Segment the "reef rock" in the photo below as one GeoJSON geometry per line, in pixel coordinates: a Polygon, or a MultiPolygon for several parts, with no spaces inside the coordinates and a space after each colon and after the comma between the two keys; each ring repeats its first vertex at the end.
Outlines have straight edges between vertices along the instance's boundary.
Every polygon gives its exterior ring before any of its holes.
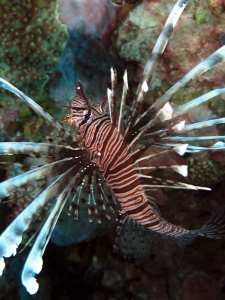
{"type": "MultiPolygon", "coordinates": [[[[201,61],[219,48],[221,43],[220,38],[223,33],[224,35],[225,18],[222,5],[217,5],[219,1],[199,1],[194,1],[190,4],[189,9],[185,10],[174,31],[167,47],[162,57],[154,78],[152,84],[152,88],[161,88],[166,85],[169,86],[175,83],[201,61]]],[[[125,21],[119,23],[114,33],[114,44],[111,50],[127,61],[137,62],[143,68],[164,25],[167,17],[172,8],[173,3],[165,0],[152,2],[145,0],[129,12],[125,21]]],[[[209,85],[216,87],[225,80],[224,67],[218,64],[218,67],[202,75],[194,90],[192,86],[185,90],[186,95],[191,93],[191,97],[197,92],[208,89],[209,85]]]]}

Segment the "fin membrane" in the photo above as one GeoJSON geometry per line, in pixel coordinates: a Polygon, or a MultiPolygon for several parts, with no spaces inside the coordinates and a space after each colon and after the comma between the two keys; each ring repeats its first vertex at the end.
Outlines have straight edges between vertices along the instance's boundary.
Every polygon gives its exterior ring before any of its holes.
{"type": "Polygon", "coordinates": [[[219,206],[214,210],[214,211],[211,217],[202,228],[198,231],[198,235],[203,236],[205,236],[209,238],[213,238],[220,239],[225,237],[225,207],[219,206]]]}
{"type": "Polygon", "coordinates": [[[117,228],[117,236],[114,247],[114,251],[121,253],[124,257],[126,259],[136,258],[137,259],[144,257],[154,252],[163,243],[161,235],[154,232],[137,223],[128,216],[120,220],[119,225],[117,228]]]}

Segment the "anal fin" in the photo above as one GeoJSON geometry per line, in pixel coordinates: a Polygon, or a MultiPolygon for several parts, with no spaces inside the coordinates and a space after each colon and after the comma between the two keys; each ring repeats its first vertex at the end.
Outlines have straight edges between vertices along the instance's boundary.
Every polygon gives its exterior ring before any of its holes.
{"type": "Polygon", "coordinates": [[[117,236],[114,247],[115,252],[117,252],[123,255],[125,259],[137,258],[136,259],[144,257],[154,252],[159,246],[163,241],[161,235],[150,230],[139,224],[128,216],[123,216],[117,229],[117,236]]]}

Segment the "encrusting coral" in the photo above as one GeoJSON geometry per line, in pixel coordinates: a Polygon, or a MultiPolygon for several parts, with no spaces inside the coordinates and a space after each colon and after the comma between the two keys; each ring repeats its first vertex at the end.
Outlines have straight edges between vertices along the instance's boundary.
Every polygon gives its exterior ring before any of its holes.
{"type": "MultiPolygon", "coordinates": [[[[48,80],[50,74],[54,69],[61,55],[68,37],[66,26],[61,24],[58,18],[58,1],[40,0],[13,1],[0,0],[0,35],[1,39],[0,48],[0,72],[2,76],[12,83],[23,89],[28,94],[37,98],[42,94],[43,88],[48,80]]],[[[0,96],[0,100],[2,105],[7,108],[16,106],[21,107],[21,103],[13,98],[11,101],[12,96],[8,93],[1,91],[0,96]]]]}

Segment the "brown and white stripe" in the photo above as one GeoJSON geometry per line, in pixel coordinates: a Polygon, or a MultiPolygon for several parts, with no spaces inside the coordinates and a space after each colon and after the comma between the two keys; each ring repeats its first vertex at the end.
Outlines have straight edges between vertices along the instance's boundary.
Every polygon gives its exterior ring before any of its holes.
{"type": "Polygon", "coordinates": [[[188,232],[188,230],[172,224],[163,219],[155,208],[149,201],[142,184],[143,182],[141,178],[133,156],[131,150],[126,145],[122,136],[111,122],[107,115],[93,115],[90,122],[80,125],[80,131],[84,144],[85,148],[96,152],[93,162],[97,163],[99,167],[121,205],[122,210],[122,214],[127,215],[138,223],[156,232],[173,236],[178,236],[184,233],[188,232]]]}

